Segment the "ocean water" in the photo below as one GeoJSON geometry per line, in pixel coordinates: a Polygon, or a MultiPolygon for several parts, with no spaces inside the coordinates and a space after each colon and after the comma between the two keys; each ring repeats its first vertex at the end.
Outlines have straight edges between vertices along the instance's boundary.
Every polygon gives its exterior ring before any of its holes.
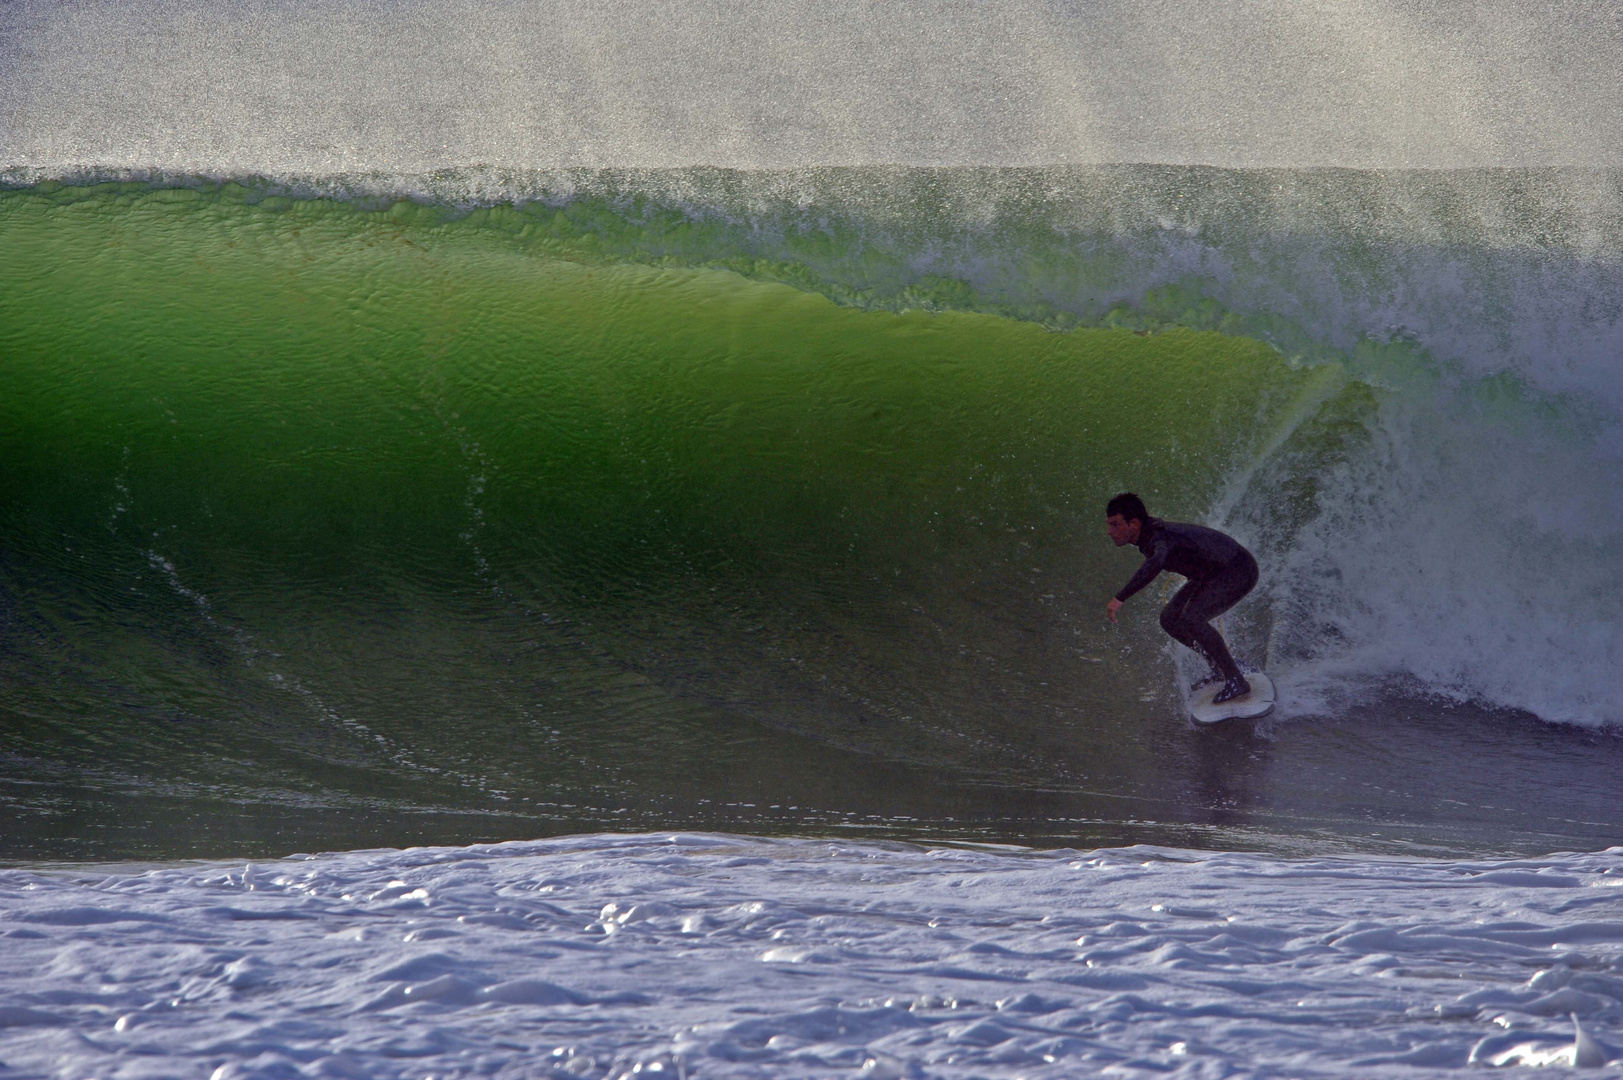
{"type": "Polygon", "coordinates": [[[5,410],[3,690],[11,857],[117,858],[495,839],[603,828],[879,829],[884,835],[1265,847],[1321,842],[1507,853],[1604,845],[1616,823],[1621,472],[1613,386],[1620,270],[1598,246],[1623,214],[1616,173],[1336,174],[1140,168],[530,174],[479,200],[468,176],[427,177],[411,199],[378,180],[303,186],[194,177],[30,182],[0,194],[0,407],[5,410]],[[1283,705],[1261,725],[1190,731],[1179,688],[1198,672],[1156,627],[1154,590],[1112,627],[1100,607],[1137,562],[1101,536],[1102,501],[1137,489],[1160,514],[1221,525],[1258,552],[1265,581],[1224,623],[1241,657],[1275,675],[1283,705]]]}
{"type": "Polygon", "coordinates": [[[0,854],[0,1073],[28,1076],[870,1075],[1408,1075],[1473,1065],[1600,1065],[1619,1056],[1617,849],[1623,818],[1623,171],[1618,164],[1623,25],[1604,7],[1321,5],[804,5],[228,4],[14,3],[0,6],[0,854]],[[1222,624],[1241,661],[1273,675],[1282,700],[1269,718],[1196,730],[1181,705],[1198,665],[1158,630],[1159,582],[1109,624],[1102,608],[1139,561],[1103,536],[1103,502],[1131,488],[1159,515],[1220,526],[1257,552],[1263,582],[1222,624]]]}
{"type": "Polygon", "coordinates": [[[8,970],[30,974],[6,987],[4,1061],[16,1075],[277,1077],[1010,1076],[1421,1076],[1472,1067],[1617,1065],[1623,930],[1617,919],[1618,851],[1513,862],[1276,856],[1139,847],[1094,852],[1002,850],[687,834],[642,834],[292,857],[268,862],[0,871],[8,970]]]}

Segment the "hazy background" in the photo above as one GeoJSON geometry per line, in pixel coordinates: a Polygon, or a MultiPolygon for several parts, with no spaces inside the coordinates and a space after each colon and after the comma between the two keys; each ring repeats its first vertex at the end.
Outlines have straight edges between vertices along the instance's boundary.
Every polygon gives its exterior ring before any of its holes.
{"type": "Polygon", "coordinates": [[[0,165],[49,171],[78,165],[258,173],[407,172],[470,164],[503,167],[719,165],[762,168],[828,164],[1028,164],[1148,162],[1251,166],[1448,167],[1617,164],[1623,145],[1623,7],[1595,1],[1564,4],[1281,0],[1101,0],[904,3],[703,0],[620,2],[478,0],[163,2],[12,0],[0,3],[0,165]]]}

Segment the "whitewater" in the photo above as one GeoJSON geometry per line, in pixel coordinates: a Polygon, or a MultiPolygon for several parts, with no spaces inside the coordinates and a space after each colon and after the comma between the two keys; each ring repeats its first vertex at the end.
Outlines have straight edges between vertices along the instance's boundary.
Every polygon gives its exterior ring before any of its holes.
{"type": "Polygon", "coordinates": [[[1255,1076],[1436,1075],[1466,1066],[1610,1065],[1623,997],[1623,924],[1616,916],[1623,866],[1616,851],[1511,862],[1280,858],[1138,847],[1084,853],[686,835],[586,836],[499,845],[306,855],[246,864],[8,870],[0,878],[7,913],[3,1059],[11,1075],[232,1077],[635,1076],[1255,1076]]]}
{"type": "Polygon", "coordinates": [[[1623,1068],[1623,681],[1623,23],[1607,4],[1317,2],[694,3],[13,0],[0,4],[0,949],[0,1077],[727,1077],[1420,1076],[1496,1067],[1623,1068]],[[1138,563],[1103,537],[1103,501],[1131,488],[1158,514],[1222,527],[1257,553],[1263,584],[1223,620],[1239,659],[1274,676],[1282,704],[1269,718],[1196,730],[1182,706],[1197,665],[1156,627],[1159,581],[1109,625],[1102,606],[1138,563]]]}

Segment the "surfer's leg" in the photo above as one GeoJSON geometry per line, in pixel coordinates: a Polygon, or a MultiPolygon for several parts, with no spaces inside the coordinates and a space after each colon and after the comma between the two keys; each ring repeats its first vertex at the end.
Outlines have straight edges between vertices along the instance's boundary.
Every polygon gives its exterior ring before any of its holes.
{"type": "Polygon", "coordinates": [[[1167,634],[1187,647],[1198,651],[1199,647],[1195,638],[1191,635],[1187,626],[1185,610],[1189,602],[1199,589],[1197,583],[1190,581],[1184,584],[1177,590],[1161,612],[1159,618],[1160,625],[1167,634]]]}
{"type": "Polygon", "coordinates": [[[1254,588],[1259,578],[1259,570],[1254,558],[1243,552],[1244,557],[1212,576],[1195,585],[1182,607],[1183,619],[1207,623],[1229,610],[1254,588]]]}
{"type": "Polygon", "coordinates": [[[1224,613],[1254,588],[1258,578],[1258,567],[1249,556],[1219,574],[1200,582],[1189,582],[1179,590],[1162,614],[1162,625],[1171,636],[1201,653],[1216,670],[1231,684],[1244,678],[1219,632],[1210,621],[1224,613]]]}
{"type": "MultiPolygon", "coordinates": [[[[1160,624],[1165,632],[1174,639],[1206,659],[1211,671],[1210,678],[1227,680],[1228,676],[1226,669],[1220,666],[1202,642],[1198,632],[1202,624],[1190,620],[1187,611],[1190,602],[1199,593],[1200,583],[1189,581],[1179,588],[1160,614],[1160,624]]],[[[1196,686],[1204,685],[1207,680],[1201,680],[1196,686]]]]}
{"type": "Polygon", "coordinates": [[[1202,622],[1185,623],[1184,629],[1196,643],[1195,647],[1204,655],[1214,670],[1219,672],[1227,682],[1241,677],[1241,672],[1228,649],[1221,634],[1210,623],[1202,622]]]}

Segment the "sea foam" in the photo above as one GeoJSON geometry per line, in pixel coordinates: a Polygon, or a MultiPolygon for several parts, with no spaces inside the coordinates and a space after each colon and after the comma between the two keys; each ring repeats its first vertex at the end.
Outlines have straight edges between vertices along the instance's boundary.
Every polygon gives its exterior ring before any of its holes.
{"type": "Polygon", "coordinates": [[[1613,1062],[1623,1039],[1623,863],[1617,851],[1509,862],[1274,857],[1145,847],[1076,852],[656,834],[591,836],[487,846],[349,852],[257,863],[2,872],[6,948],[0,964],[0,1060],[19,1074],[195,1077],[664,1076],[1063,1077],[1108,1070],[1112,1075],[1410,1076],[1467,1065],[1613,1062]]]}

